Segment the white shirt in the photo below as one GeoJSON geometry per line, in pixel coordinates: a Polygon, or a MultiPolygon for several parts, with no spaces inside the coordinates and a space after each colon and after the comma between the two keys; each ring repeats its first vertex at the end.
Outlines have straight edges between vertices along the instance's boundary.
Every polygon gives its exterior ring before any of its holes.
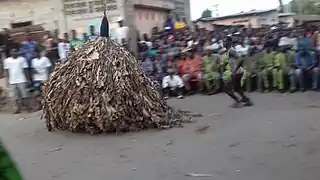
{"type": "Polygon", "coordinates": [[[27,82],[27,80],[24,73],[24,69],[29,67],[28,66],[28,65],[25,58],[24,58],[20,56],[16,58],[10,57],[4,60],[4,69],[8,70],[9,74],[9,84],[14,84],[23,83],[27,82]]]}
{"type": "Polygon", "coordinates": [[[290,45],[291,41],[291,39],[285,36],[286,37],[281,37],[279,41],[278,46],[283,46],[290,45]]]}
{"type": "Polygon", "coordinates": [[[184,86],[183,81],[180,76],[176,75],[173,75],[172,78],[168,75],[169,76],[166,76],[163,78],[162,85],[163,88],[167,88],[168,87],[173,88],[177,87],[182,88],[184,86]]]}
{"type": "Polygon", "coordinates": [[[120,43],[122,43],[122,39],[126,39],[127,40],[129,29],[129,28],[125,26],[123,27],[117,28],[116,30],[116,34],[118,43],[122,44],[120,43]]]}
{"type": "Polygon", "coordinates": [[[32,62],[32,68],[33,68],[38,72],[34,74],[33,79],[37,81],[44,81],[48,79],[48,73],[47,68],[51,67],[52,64],[51,64],[50,60],[46,57],[41,57],[40,59],[38,58],[33,59],[32,62]]]}
{"type": "Polygon", "coordinates": [[[145,43],[148,47],[150,50],[152,47],[153,43],[149,41],[140,41],[140,43],[145,43]]]}
{"type": "Polygon", "coordinates": [[[236,52],[240,55],[247,55],[248,54],[249,46],[248,46],[236,45],[238,46],[234,46],[236,47],[234,48],[236,52]]]}
{"type": "Polygon", "coordinates": [[[67,58],[68,54],[70,50],[70,45],[69,43],[61,42],[58,44],[58,50],[59,58],[62,59],[67,58]]]}

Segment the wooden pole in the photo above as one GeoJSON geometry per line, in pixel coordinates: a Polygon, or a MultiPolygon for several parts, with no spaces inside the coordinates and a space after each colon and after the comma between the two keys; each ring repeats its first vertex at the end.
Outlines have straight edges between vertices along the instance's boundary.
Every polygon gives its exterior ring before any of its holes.
{"type": "Polygon", "coordinates": [[[135,15],[134,4],[133,0],[124,0],[124,25],[128,27],[129,29],[128,38],[128,42],[129,48],[134,55],[137,55],[137,30],[135,26],[135,15]]]}

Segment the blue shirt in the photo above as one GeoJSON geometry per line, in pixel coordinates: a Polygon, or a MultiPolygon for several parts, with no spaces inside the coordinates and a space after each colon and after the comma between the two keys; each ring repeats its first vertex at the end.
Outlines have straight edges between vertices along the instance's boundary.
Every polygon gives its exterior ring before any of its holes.
{"type": "Polygon", "coordinates": [[[299,38],[298,41],[298,50],[301,51],[307,51],[311,50],[311,44],[312,38],[310,37],[302,37],[304,38],[299,38]]]}
{"type": "Polygon", "coordinates": [[[311,67],[315,65],[317,63],[315,54],[312,52],[305,52],[308,53],[303,56],[302,55],[303,52],[299,52],[295,54],[295,65],[299,68],[306,68],[311,67]]]}
{"type": "Polygon", "coordinates": [[[141,63],[141,67],[144,73],[145,72],[147,74],[154,72],[155,68],[154,70],[154,64],[148,57],[146,60],[141,63]]]}
{"type": "Polygon", "coordinates": [[[23,41],[20,45],[20,52],[21,56],[23,56],[27,61],[29,67],[31,67],[32,59],[34,59],[36,56],[36,51],[35,53],[37,43],[34,41],[23,41]]]}

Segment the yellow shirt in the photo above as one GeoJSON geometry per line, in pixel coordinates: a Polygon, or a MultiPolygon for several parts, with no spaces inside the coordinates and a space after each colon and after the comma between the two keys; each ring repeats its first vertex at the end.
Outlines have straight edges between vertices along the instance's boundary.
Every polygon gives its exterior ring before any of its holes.
{"type": "Polygon", "coordinates": [[[181,21],[178,21],[174,23],[174,28],[176,29],[180,29],[185,27],[185,23],[181,21]]]}

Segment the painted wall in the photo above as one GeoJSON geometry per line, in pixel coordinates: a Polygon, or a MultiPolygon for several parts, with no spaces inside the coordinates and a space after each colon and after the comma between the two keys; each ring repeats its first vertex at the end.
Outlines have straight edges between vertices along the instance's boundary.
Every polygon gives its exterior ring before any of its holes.
{"type": "Polygon", "coordinates": [[[153,27],[157,26],[161,28],[162,28],[165,20],[168,14],[168,11],[164,10],[157,9],[153,9],[138,7],[136,7],[135,10],[135,23],[140,35],[142,36],[142,34],[146,33],[150,35],[153,27]]]}

